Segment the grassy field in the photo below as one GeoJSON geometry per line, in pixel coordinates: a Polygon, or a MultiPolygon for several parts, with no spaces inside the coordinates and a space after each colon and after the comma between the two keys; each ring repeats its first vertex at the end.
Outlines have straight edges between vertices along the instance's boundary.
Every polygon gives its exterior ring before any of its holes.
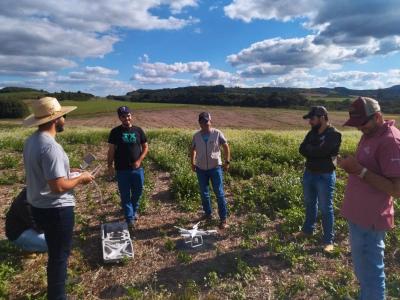
{"type": "Polygon", "coordinates": [[[350,97],[339,96],[323,95],[308,95],[307,97],[311,100],[320,100],[331,101],[335,101],[339,102],[350,99],[350,100],[354,100],[356,98],[354,97],[348,96],[350,97]]]}
{"type": "Polygon", "coordinates": [[[115,113],[118,107],[123,106],[127,106],[134,110],[161,110],[179,108],[196,107],[195,105],[162,103],[136,103],[120,101],[113,101],[105,99],[98,99],[100,100],[80,101],[71,101],[67,100],[62,102],[62,105],[78,106],[78,109],[71,113],[71,116],[92,116],[105,113],[115,113]]]}
{"type": "MultiPolygon", "coordinates": [[[[306,132],[302,130],[284,131],[250,130],[224,130],[232,148],[232,160],[230,172],[225,174],[225,183],[230,212],[230,228],[209,238],[205,248],[198,251],[186,250],[180,246],[180,238],[174,226],[191,226],[201,213],[197,182],[188,162],[188,151],[193,131],[185,129],[147,130],[150,146],[149,156],[145,163],[146,187],[138,227],[134,234],[135,259],[113,265],[105,265],[101,260],[99,223],[122,219],[116,185],[101,175],[96,179],[103,196],[100,200],[98,189],[87,187],[77,190],[76,224],[73,249],[69,267],[68,293],[78,299],[342,299],[348,295],[355,297],[357,293],[357,284],[353,275],[348,246],[348,233],[345,220],[338,213],[343,197],[345,174],[339,170],[335,203],[336,251],[329,256],[321,251],[321,225],[313,238],[296,240],[292,235],[300,229],[304,216],[302,201],[301,178],[304,160],[298,153],[297,149],[306,132]]],[[[0,231],[0,299],[45,299],[45,270],[46,254],[30,258],[18,251],[5,240],[3,224],[0,231]]],[[[23,184],[21,153],[24,139],[33,131],[3,124],[0,128],[0,210],[4,212],[23,184]]],[[[59,140],[69,155],[72,167],[78,166],[81,158],[88,150],[97,155],[99,163],[106,165],[106,141],[109,128],[70,128],[59,136],[59,140]]],[[[398,220],[397,227],[387,235],[386,262],[388,299],[400,299],[399,241],[400,229],[398,220]]],[[[361,135],[355,131],[345,131],[341,153],[352,153],[361,135]]],[[[201,226],[211,229],[217,226],[216,221],[201,226]]]]}

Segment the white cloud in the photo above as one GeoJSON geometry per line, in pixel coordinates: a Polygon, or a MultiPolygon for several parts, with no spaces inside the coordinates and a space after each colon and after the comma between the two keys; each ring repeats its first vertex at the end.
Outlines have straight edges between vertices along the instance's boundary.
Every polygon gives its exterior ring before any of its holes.
{"type": "Polygon", "coordinates": [[[92,67],[88,66],[86,66],[85,69],[85,73],[89,74],[106,75],[106,76],[113,75],[118,75],[119,73],[119,71],[118,70],[114,70],[106,68],[99,66],[92,67]]]}
{"type": "MultiPolygon", "coordinates": [[[[288,21],[297,18],[305,18],[304,27],[313,30],[315,35],[313,41],[313,45],[323,45],[329,49],[331,46],[349,51],[355,50],[354,59],[365,58],[374,55],[383,55],[400,51],[400,7],[398,0],[389,0],[385,1],[375,0],[354,1],[342,0],[333,1],[315,0],[297,0],[295,6],[291,0],[276,1],[272,0],[235,0],[224,8],[227,16],[233,19],[239,19],[248,23],[256,19],[288,21]]],[[[304,59],[308,59],[306,50],[304,59]]],[[[286,51],[290,54],[289,49],[280,49],[286,51]]]]}
{"type": "Polygon", "coordinates": [[[361,89],[371,89],[386,88],[391,86],[400,84],[400,69],[393,69],[386,72],[372,72],[350,71],[335,72],[325,75],[318,74],[318,75],[309,73],[306,69],[298,69],[286,74],[275,78],[269,81],[255,83],[254,86],[265,86],[288,87],[310,88],[321,87],[327,87],[332,88],[342,86],[352,89],[360,90],[361,89]]]}
{"type": "Polygon", "coordinates": [[[187,84],[191,85],[195,83],[201,85],[211,85],[222,84],[230,86],[239,81],[239,76],[235,74],[212,68],[211,68],[210,63],[206,61],[178,62],[168,64],[161,62],[150,63],[148,56],[139,59],[140,63],[134,67],[138,72],[133,75],[132,79],[142,84],[147,85],[174,84],[187,84]],[[190,77],[192,79],[187,79],[177,78],[178,75],[185,75],[190,77]]]}
{"type": "Polygon", "coordinates": [[[34,56],[1,55],[0,56],[0,74],[8,75],[29,76],[43,76],[43,74],[49,74],[54,71],[64,68],[75,67],[76,63],[67,59],[50,57],[34,56]]]}
{"type": "Polygon", "coordinates": [[[304,69],[296,69],[289,73],[271,80],[268,84],[269,86],[282,87],[289,87],[308,88],[324,86],[324,81],[321,77],[313,75],[309,73],[304,69]]]}
{"type": "Polygon", "coordinates": [[[162,62],[150,63],[148,61],[148,56],[146,61],[141,63],[134,67],[139,70],[142,76],[151,78],[164,77],[168,77],[174,75],[178,73],[196,73],[200,72],[209,68],[210,64],[204,61],[198,61],[190,62],[186,63],[178,62],[171,64],[167,64],[162,62]]]}
{"type": "MultiPolygon", "coordinates": [[[[232,54],[227,57],[227,61],[234,66],[247,65],[255,65],[248,70],[253,71],[259,71],[267,66],[276,70],[282,70],[286,68],[286,72],[297,68],[311,68],[316,67],[331,68],[341,62],[356,59],[355,54],[357,53],[356,49],[348,49],[332,45],[327,46],[323,45],[316,45],[313,41],[316,36],[311,35],[301,38],[284,39],[278,38],[269,39],[259,42],[253,44],[248,48],[242,50],[237,54],[232,54]]],[[[249,71],[245,74],[249,75],[249,71]]]]}
{"type": "Polygon", "coordinates": [[[400,13],[400,6],[398,1],[392,0],[381,1],[377,0],[351,1],[343,0],[338,0],[334,1],[324,1],[314,18],[311,19],[311,24],[315,25],[326,24],[325,29],[319,34],[319,42],[326,43],[333,43],[347,45],[358,45],[368,43],[370,38],[381,39],[399,35],[400,21],[399,17],[400,13]]]}
{"type": "Polygon", "coordinates": [[[124,94],[135,89],[134,85],[130,83],[115,79],[112,77],[118,74],[118,71],[98,66],[87,66],[79,71],[70,72],[66,75],[59,75],[55,72],[44,73],[43,76],[19,81],[6,81],[0,82],[0,86],[18,86],[29,87],[47,90],[52,92],[61,90],[78,91],[78,90],[103,96],[111,94],[124,94]]]}
{"type": "Polygon", "coordinates": [[[388,86],[386,82],[388,78],[386,74],[381,72],[372,72],[350,71],[346,71],[344,72],[340,72],[329,74],[326,79],[326,86],[330,87],[341,86],[345,86],[349,88],[358,89],[371,89],[384,88],[388,86]]]}
{"type": "Polygon", "coordinates": [[[147,77],[140,74],[134,74],[132,78],[134,80],[143,85],[154,85],[173,84],[189,84],[190,82],[189,80],[176,78],[164,77],[153,77],[155,76],[147,77]]]}
{"type": "Polygon", "coordinates": [[[8,0],[1,0],[0,6],[0,55],[13,61],[15,68],[11,69],[7,59],[0,62],[0,73],[9,75],[20,74],[34,75],[35,71],[24,69],[28,60],[36,61],[36,72],[46,72],[73,66],[75,59],[82,59],[90,57],[101,57],[113,51],[113,45],[120,40],[118,33],[119,28],[143,30],[152,30],[156,29],[169,30],[176,30],[197,22],[197,20],[190,17],[176,17],[172,15],[161,17],[155,15],[152,9],[164,6],[169,7],[170,14],[181,13],[183,8],[197,6],[197,0],[144,0],[140,1],[120,0],[109,1],[105,0],[92,1],[88,0],[63,0],[55,1],[39,0],[35,1],[25,0],[12,1],[8,0]],[[13,58],[20,57],[21,63],[13,58]],[[58,64],[54,60],[59,60],[58,64]]]}
{"type": "Polygon", "coordinates": [[[240,76],[244,78],[249,78],[266,77],[276,75],[282,75],[286,73],[290,70],[290,67],[279,65],[273,65],[269,63],[260,63],[260,64],[248,66],[245,70],[239,71],[240,76]]]}
{"type": "Polygon", "coordinates": [[[255,19],[261,19],[268,20],[273,19],[286,21],[303,16],[309,16],[315,13],[321,2],[320,0],[297,0],[295,4],[290,0],[282,0],[278,1],[274,0],[234,0],[232,3],[224,7],[225,14],[232,19],[238,19],[249,22],[255,19]]]}
{"type": "Polygon", "coordinates": [[[208,69],[202,71],[197,75],[195,77],[199,85],[217,85],[221,84],[227,86],[234,86],[238,84],[240,80],[239,76],[221,70],[215,69],[208,69]]]}

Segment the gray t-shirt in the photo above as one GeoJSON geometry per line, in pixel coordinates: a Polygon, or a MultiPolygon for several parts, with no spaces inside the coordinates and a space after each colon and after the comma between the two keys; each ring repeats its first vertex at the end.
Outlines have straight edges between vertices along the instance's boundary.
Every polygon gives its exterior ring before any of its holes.
{"type": "Polygon", "coordinates": [[[27,194],[27,201],[33,206],[39,208],[49,208],[75,206],[75,199],[72,190],[59,194],[52,193],[48,184],[48,180],[56,179],[61,177],[68,178],[70,173],[69,159],[61,146],[55,140],[51,135],[45,132],[36,131],[25,142],[23,155],[24,157],[24,165],[26,174],[27,194]]]}

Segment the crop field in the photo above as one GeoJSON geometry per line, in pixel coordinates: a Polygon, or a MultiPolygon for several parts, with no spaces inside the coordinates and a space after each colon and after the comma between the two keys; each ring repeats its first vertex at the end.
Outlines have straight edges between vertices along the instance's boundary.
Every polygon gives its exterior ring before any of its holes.
{"type": "MultiPolygon", "coordinates": [[[[339,169],[335,201],[335,252],[326,255],[321,248],[321,224],[314,236],[306,239],[296,239],[293,234],[300,230],[304,216],[301,181],[304,161],[298,152],[298,147],[305,134],[305,130],[283,130],[223,129],[231,147],[232,159],[230,170],[224,174],[225,185],[229,209],[229,228],[205,239],[205,247],[198,250],[188,250],[181,247],[181,241],[175,226],[191,227],[202,214],[196,176],[191,170],[188,156],[193,130],[147,128],[150,152],[144,164],[146,176],[145,190],[141,205],[138,223],[133,235],[135,258],[116,264],[104,264],[101,256],[100,223],[123,220],[116,183],[108,180],[104,173],[95,178],[98,186],[92,185],[76,188],[77,205],[73,249],[69,264],[67,288],[72,299],[343,299],[347,296],[356,297],[358,287],[353,273],[348,244],[348,232],[346,223],[339,213],[346,177],[339,169]]],[[[3,221],[0,227],[0,299],[46,299],[46,254],[28,255],[19,251],[6,240],[3,221]]],[[[13,199],[24,185],[22,155],[23,141],[33,130],[6,123],[0,126],[0,210],[3,217],[13,199]]],[[[93,152],[105,172],[108,127],[67,127],[65,132],[58,135],[58,140],[69,155],[71,167],[77,167],[85,153],[93,152]]],[[[388,299],[400,299],[400,224],[397,220],[396,228],[386,236],[386,266],[388,299]]],[[[360,136],[359,132],[348,130],[343,133],[342,153],[353,153],[360,136]]],[[[202,229],[217,229],[218,219],[201,225],[202,229]]],[[[214,198],[214,216],[216,216],[216,204],[214,198]]],[[[396,212],[400,208],[397,201],[396,212]]]]}

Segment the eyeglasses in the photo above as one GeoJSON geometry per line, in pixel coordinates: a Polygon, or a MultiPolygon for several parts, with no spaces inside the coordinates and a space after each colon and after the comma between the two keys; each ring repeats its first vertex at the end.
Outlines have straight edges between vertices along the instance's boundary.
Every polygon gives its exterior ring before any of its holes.
{"type": "Polygon", "coordinates": [[[369,116],[366,121],[361,124],[361,126],[364,126],[375,117],[375,114],[374,114],[370,116],[369,116]]]}

